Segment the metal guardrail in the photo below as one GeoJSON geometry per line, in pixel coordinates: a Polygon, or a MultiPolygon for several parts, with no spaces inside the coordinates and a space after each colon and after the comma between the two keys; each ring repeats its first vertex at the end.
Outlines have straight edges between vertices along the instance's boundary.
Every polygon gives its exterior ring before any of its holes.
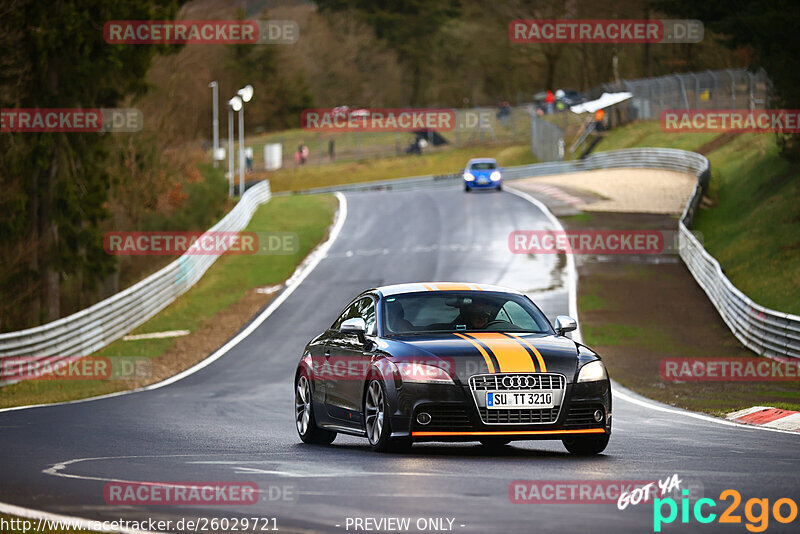
{"type": "MultiPolygon", "coordinates": [[[[106,346],[148,320],[192,287],[217,259],[220,255],[185,253],[162,269],[128,288],[110,297],[76,313],[37,327],[14,332],[0,334],[0,365],[4,356],[24,357],[52,364],[59,361],[90,354],[106,346]]],[[[236,206],[207,232],[240,231],[246,227],[257,207],[271,198],[270,182],[264,181],[247,190],[236,206]]],[[[19,380],[3,380],[1,385],[19,380]]]]}
{"type": "MultiPolygon", "coordinates": [[[[683,150],[662,148],[635,148],[593,154],[582,160],[550,162],[504,168],[504,180],[513,180],[531,177],[612,168],[655,168],[695,174],[699,180],[694,192],[686,207],[679,223],[679,244],[680,256],[700,286],[705,292],[735,336],[749,349],[763,356],[783,358],[800,358],[800,317],[766,308],[755,303],[734,286],[724,274],[718,262],[704,248],[694,235],[689,231],[702,196],[708,185],[710,177],[710,164],[703,155],[683,150]]],[[[453,173],[346,185],[302,191],[308,193],[339,191],[392,190],[455,184],[461,180],[461,173],[453,173]]]]}

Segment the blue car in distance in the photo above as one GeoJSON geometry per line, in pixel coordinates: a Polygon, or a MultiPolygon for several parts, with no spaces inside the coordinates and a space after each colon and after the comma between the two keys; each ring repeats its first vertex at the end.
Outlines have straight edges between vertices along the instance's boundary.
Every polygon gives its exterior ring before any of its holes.
{"type": "Polygon", "coordinates": [[[502,169],[499,168],[495,159],[489,158],[476,158],[469,160],[463,174],[464,185],[464,189],[467,193],[474,189],[491,189],[502,190],[502,169]]]}

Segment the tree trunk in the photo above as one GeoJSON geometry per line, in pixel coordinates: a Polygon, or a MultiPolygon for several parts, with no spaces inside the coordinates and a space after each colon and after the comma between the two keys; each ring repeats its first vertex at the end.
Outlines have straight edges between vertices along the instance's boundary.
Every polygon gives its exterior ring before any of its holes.
{"type": "Polygon", "coordinates": [[[31,296],[24,311],[26,326],[36,326],[40,324],[41,318],[41,290],[42,286],[39,249],[41,245],[39,238],[39,214],[40,204],[39,173],[34,170],[28,183],[28,232],[27,239],[30,244],[29,251],[28,267],[32,274],[31,281],[28,282],[31,286],[28,292],[31,296]]]}
{"type": "Polygon", "coordinates": [[[40,233],[41,243],[40,262],[44,285],[43,290],[43,304],[46,322],[53,321],[60,317],[60,285],[59,272],[57,266],[57,259],[58,227],[53,216],[58,165],[57,158],[57,144],[53,145],[52,152],[51,165],[46,183],[43,189],[45,197],[40,210],[40,233]]]}

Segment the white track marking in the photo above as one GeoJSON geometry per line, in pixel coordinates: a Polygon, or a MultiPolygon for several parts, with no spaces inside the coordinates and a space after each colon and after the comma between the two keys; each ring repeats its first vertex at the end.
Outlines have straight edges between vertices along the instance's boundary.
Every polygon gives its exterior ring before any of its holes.
{"type": "MultiPolygon", "coordinates": [[[[578,316],[577,297],[577,273],[574,256],[569,253],[565,254],[566,260],[568,300],[568,305],[569,315],[577,320],[578,316]]],[[[552,223],[556,230],[566,231],[561,223],[550,211],[545,204],[527,193],[521,191],[512,187],[507,186],[504,190],[508,192],[524,199],[536,206],[548,219],[552,223]]],[[[572,333],[572,339],[579,343],[583,343],[583,339],[579,321],[578,328],[572,333]]]]}
{"type": "Polygon", "coordinates": [[[240,332],[208,357],[189,368],[163,381],[140,388],[66,402],[31,405],[0,409],[0,413],[10,411],[59,405],[73,404],[87,402],[158,389],[174,383],[201,370],[223,356],[261,325],[296,289],[323,259],[341,231],[347,216],[347,202],[344,195],[338,192],[334,194],[339,202],[339,208],[327,240],[319,245],[301,262],[287,281],[285,290],[272,301],[269,306],[240,332]]]}
{"type": "Polygon", "coordinates": [[[122,338],[125,341],[130,341],[148,339],[157,339],[177,337],[185,336],[191,333],[189,330],[173,330],[171,331],[166,331],[131,335],[127,335],[122,338]]]}

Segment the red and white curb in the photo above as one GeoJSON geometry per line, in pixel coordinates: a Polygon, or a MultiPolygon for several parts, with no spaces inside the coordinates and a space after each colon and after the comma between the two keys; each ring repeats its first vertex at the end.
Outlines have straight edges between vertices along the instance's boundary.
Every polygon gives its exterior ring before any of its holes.
{"type": "Polygon", "coordinates": [[[757,425],[776,429],[800,432],[800,412],[793,411],[763,406],[757,406],[750,408],[730,413],[726,417],[726,419],[744,424],[753,425],[757,425]]]}

